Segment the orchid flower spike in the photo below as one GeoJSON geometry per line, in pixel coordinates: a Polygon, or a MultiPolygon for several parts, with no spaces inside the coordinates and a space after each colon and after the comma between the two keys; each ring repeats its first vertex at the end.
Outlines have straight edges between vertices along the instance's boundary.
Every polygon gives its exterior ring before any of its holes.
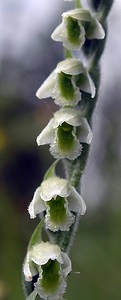
{"type": "Polygon", "coordinates": [[[66,107],[61,109],[55,113],[53,118],[50,120],[48,124],[39,135],[37,138],[37,143],[40,147],[40,145],[50,144],[50,151],[53,156],[58,159],[61,158],[67,158],[71,160],[73,160],[77,158],[81,153],[82,149],[82,144],[85,143],[90,144],[92,139],[92,132],[90,127],[86,119],[87,118],[82,117],[81,113],[78,109],[69,107],[66,107]]]}
{"type": "Polygon", "coordinates": [[[54,31],[51,36],[53,40],[57,41],[62,42],[64,47],[71,50],[78,50],[82,47],[85,42],[86,39],[102,39],[105,37],[105,33],[103,28],[101,24],[96,17],[92,15],[89,11],[82,8],[78,8],[63,13],[62,16],[62,22],[54,31]]]}
{"type": "Polygon", "coordinates": [[[65,292],[66,286],[66,279],[67,275],[72,271],[71,261],[67,254],[61,251],[60,247],[58,245],[54,245],[49,242],[41,242],[41,243],[34,245],[27,253],[23,267],[23,271],[25,278],[26,281],[32,281],[33,278],[36,274],[37,280],[34,284],[35,292],[34,294],[36,299],[37,294],[41,299],[56,300],[60,300],[62,296],[65,292]]]}
{"type": "Polygon", "coordinates": [[[35,192],[32,200],[28,208],[29,214],[30,214],[30,218],[34,218],[39,214],[43,212],[45,212],[45,218],[44,220],[46,228],[51,230],[51,231],[55,232],[59,230],[64,231],[69,231],[71,225],[74,223],[75,217],[73,213],[79,213],[83,216],[86,210],[86,205],[84,201],[81,196],[76,190],[69,182],[68,180],[60,178],[56,176],[53,176],[45,180],[41,183],[40,187],[37,188],[35,192]]]}
{"type": "Polygon", "coordinates": [[[55,69],[44,82],[37,91],[36,96],[40,99],[51,97],[55,99],[55,103],[61,106],[74,106],[78,104],[78,103],[81,99],[81,91],[88,93],[90,93],[92,98],[94,98],[95,94],[95,86],[92,79],[87,70],[84,66],[82,62],[75,58],[69,58],[64,60],[57,64],[57,66],[55,69]]]}

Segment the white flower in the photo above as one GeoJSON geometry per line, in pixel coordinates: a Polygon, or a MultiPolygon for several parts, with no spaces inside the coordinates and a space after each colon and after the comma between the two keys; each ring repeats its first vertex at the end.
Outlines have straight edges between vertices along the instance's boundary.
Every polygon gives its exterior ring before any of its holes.
{"type": "Polygon", "coordinates": [[[50,151],[53,156],[58,159],[59,158],[67,158],[71,160],[73,160],[77,158],[81,153],[82,149],[82,143],[85,143],[90,144],[92,139],[92,132],[86,119],[86,118],[82,117],[81,112],[77,109],[75,109],[70,107],[66,107],[61,109],[55,113],[53,118],[50,120],[48,124],[39,135],[37,138],[37,144],[40,145],[50,144],[50,151]]]}
{"type": "Polygon", "coordinates": [[[40,87],[37,92],[36,95],[39,99],[46,98],[51,96],[54,100],[55,98],[55,103],[61,106],[74,106],[78,104],[78,103],[81,99],[81,91],[85,92],[90,93],[92,98],[95,96],[95,87],[93,82],[87,70],[84,66],[82,62],[75,58],[69,58],[64,60],[57,64],[57,66],[55,69],[44,82],[40,87]]]}
{"type": "Polygon", "coordinates": [[[82,47],[85,42],[86,38],[89,39],[103,39],[105,35],[102,25],[99,22],[96,17],[91,15],[89,11],[82,8],[78,8],[63,13],[62,16],[62,22],[54,31],[51,36],[53,40],[61,42],[63,42],[63,46],[69,49],[74,50],[78,50],[82,47]]]}
{"type": "Polygon", "coordinates": [[[69,231],[70,226],[72,225],[75,219],[75,215],[71,212],[77,213],[77,212],[81,214],[82,215],[84,214],[86,210],[86,206],[84,201],[75,188],[71,186],[68,180],[60,178],[56,176],[53,176],[43,181],[41,185],[37,189],[34,194],[33,198],[29,206],[28,210],[31,218],[35,218],[37,214],[39,214],[43,212],[45,212],[45,220],[44,218],[46,228],[47,228],[54,232],[59,230],[64,231],[69,231]]]}
{"type": "Polygon", "coordinates": [[[50,244],[49,242],[42,242],[38,244],[37,244],[30,249],[27,254],[25,260],[23,267],[23,271],[25,278],[26,281],[32,281],[33,276],[37,275],[38,277],[37,282],[33,285],[35,286],[35,290],[39,296],[40,298],[44,299],[53,300],[57,300],[61,299],[61,296],[65,293],[66,285],[66,279],[67,275],[71,272],[72,268],[70,259],[66,253],[62,252],[59,246],[57,245],[50,244]]]}

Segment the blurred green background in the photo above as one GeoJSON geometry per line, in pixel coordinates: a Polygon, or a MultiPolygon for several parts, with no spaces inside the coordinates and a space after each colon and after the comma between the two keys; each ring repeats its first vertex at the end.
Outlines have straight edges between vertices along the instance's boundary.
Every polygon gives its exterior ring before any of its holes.
{"type": "MultiPolygon", "coordinates": [[[[35,92],[42,82],[62,57],[62,46],[51,41],[50,35],[58,22],[59,15],[64,9],[61,2],[56,9],[55,1],[53,0],[51,10],[48,1],[44,5],[37,1],[8,1],[2,0],[0,6],[1,27],[0,50],[0,157],[0,258],[0,300],[24,300],[21,282],[21,271],[28,241],[38,221],[31,221],[27,212],[27,208],[36,188],[40,183],[46,170],[54,159],[49,155],[48,146],[37,147],[35,139],[38,134],[47,123],[56,108],[52,100],[46,100],[40,101],[36,99],[35,92]],[[46,11],[46,18],[42,17],[46,11]],[[42,18],[37,17],[40,13],[42,18]]],[[[66,296],[68,300],[76,299],[81,300],[119,300],[121,296],[121,199],[121,120],[120,116],[121,106],[121,72],[119,63],[121,58],[120,49],[120,41],[117,34],[121,29],[119,1],[117,0],[109,17],[109,32],[105,51],[101,63],[101,79],[100,94],[93,118],[93,126],[94,136],[86,169],[82,182],[82,192],[87,205],[87,213],[80,221],[79,229],[71,253],[73,265],[73,273],[69,276],[66,296]]],[[[70,3],[64,5],[68,8],[70,3]]]]}

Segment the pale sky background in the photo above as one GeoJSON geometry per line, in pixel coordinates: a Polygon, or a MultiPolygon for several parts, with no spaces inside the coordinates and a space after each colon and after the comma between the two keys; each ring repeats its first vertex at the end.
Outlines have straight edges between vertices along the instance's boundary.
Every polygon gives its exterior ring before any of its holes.
{"type": "MultiPolygon", "coordinates": [[[[51,33],[52,24],[54,24],[54,17],[56,14],[56,20],[59,19],[58,23],[60,22],[60,17],[62,10],[62,4],[64,5],[65,10],[69,9],[71,3],[61,0],[0,0],[0,61],[2,57],[8,55],[14,57],[18,56],[19,58],[23,56],[25,51],[31,48],[36,33],[41,32],[45,34],[51,33]]],[[[108,18],[108,35],[105,52],[103,56],[102,62],[104,70],[105,76],[103,77],[105,82],[105,77],[107,77],[108,67],[111,63],[116,70],[120,72],[120,66],[119,61],[121,61],[121,42],[119,36],[121,32],[121,0],[115,0],[113,7],[108,18]]],[[[82,1],[86,4],[86,0],[82,1]]],[[[55,27],[59,25],[55,23],[55,27]]],[[[50,39],[50,34],[47,38],[50,39]]],[[[112,74],[113,77],[113,71],[112,74]]]]}
{"type": "MultiPolygon", "coordinates": [[[[48,31],[50,26],[53,22],[54,24],[53,19],[55,15],[60,17],[62,6],[63,3],[66,9],[70,8],[70,3],[62,0],[5,0],[1,0],[0,3],[0,47],[0,55],[2,56],[5,50],[11,52],[12,55],[17,54],[18,56],[22,54],[28,43],[32,43],[32,39],[36,31],[41,30],[44,34],[48,28],[48,31]]],[[[114,3],[113,8],[108,19],[109,19],[109,29],[110,39],[109,44],[112,48],[112,54],[115,46],[117,50],[117,55],[121,55],[120,52],[119,42],[120,43],[119,35],[121,31],[121,0],[115,0],[114,3]]],[[[83,0],[84,3],[87,0],[83,0]]]]}
{"type": "MultiPolygon", "coordinates": [[[[62,0],[0,0],[0,62],[2,57],[8,55],[14,59],[14,57],[20,58],[24,56],[24,53],[31,49],[31,45],[33,45],[33,41],[36,34],[41,32],[46,35],[48,35],[47,39],[50,39],[50,35],[56,26],[58,25],[61,19],[60,16],[62,12],[62,5],[64,5],[64,9],[66,10],[70,8],[70,3],[62,0]],[[55,15],[55,27],[52,29],[54,23],[54,19],[55,15]],[[56,22],[59,18],[58,24],[56,22]]],[[[108,36],[106,45],[105,52],[102,58],[102,68],[104,85],[105,84],[107,85],[106,77],[109,83],[109,77],[113,76],[113,72],[109,74],[108,70],[111,63],[112,66],[112,70],[116,69],[116,73],[120,72],[121,50],[121,42],[119,36],[121,32],[121,0],[115,0],[112,9],[108,18],[108,36]]],[[[86,3],[86,0],[83,0],[83,3],[86,3]]],[[[40,33],[39,36],[40,39],[40,33]]]]}

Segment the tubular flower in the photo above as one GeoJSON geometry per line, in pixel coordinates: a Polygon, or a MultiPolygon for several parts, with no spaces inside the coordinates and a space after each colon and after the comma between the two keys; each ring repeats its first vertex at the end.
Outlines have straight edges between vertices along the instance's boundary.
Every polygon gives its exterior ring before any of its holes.
{"type": "Polygon", "coordinates": [[[103,39],[105,35],[102,25],[99,22],[96,17],[91,15],[89,11],[82,8],[78,8],[63,13],[62,16],[62,22],[54,31],[51,36],[53,40],[58,41],[63,43],[63,46],[69,49],[74,50],[78,50],[82,47],[85,42],[86,39],[103,39]]]}
{"type": "Polygon", "coordinates": [[[61,106],[74,106],[78,104],[78,103],[81,99],[81,91],[85,92],[90,93],[92,98],[95,96],[95,87],[93,81],[90,76],[88,71],[87,70],[84,66],[82,62],[75,58],[69,58],[64,60],[57,64],[57,66],[55,69],[44,82],[37,91],[36,96],[40,99],[44,98],[51,97],[55,99],[55,103],[61,106]]]}
{"type": "Polygon", "coordinates": [[[66,286],[66,279],[67,275],[71,272],[72,268],[70,259],[66,253],[62,252],[59,246],[57,245],[50,244],[49,242],[41,242],[41,243],[34,245],[27,253],[23,267],[23,271],[25,278],[26,281],[32,281],[34,275],[35,277],[35,274],[38,279],[37,280],[35,284],[34,282],[35,292],[35,296],[39,295],[40,298],[48,300],[60,300],[62,296],[65,292],[66,286]]]}
{"type": "Polygon", "coordinates": [[[86,206],[84,201],[80,195],[76,190],[68,181],[68,180],[60,178],[56,176],[53,176],[43,181],[41,185],[37,188],[35,192],[32,200],[29,206],[28,210],[31,218],[35,218],[37,214],[39,214],[43,212],[45,212],[45,224],[46,228],[47,228],[54,232],[59,230],[64,231],[69,231],[70,226],[74,223],[75,217],[73,213],[71,212],[77,213],[77,212],[81,214],[82,215],[84,214],[86,210],[86,206]]]}
{"type": "Polygon", "coordinates": [[[58,159],[59,158],[67,158],[71,160],[73,160],[77,158],[81,153],[82,149],[82,143],[85,143],[90,144],[92,139],[92,132],[90,127],[86,119],[87,118],[82,117],[81,112],[77,109],[66,107],[61,109],[55,113],[53,118],[50,120],[48,124],[43,130],[37,138],[37,144],[39,145],[50,144],[50,151],[53,156],[58,159]]]}

